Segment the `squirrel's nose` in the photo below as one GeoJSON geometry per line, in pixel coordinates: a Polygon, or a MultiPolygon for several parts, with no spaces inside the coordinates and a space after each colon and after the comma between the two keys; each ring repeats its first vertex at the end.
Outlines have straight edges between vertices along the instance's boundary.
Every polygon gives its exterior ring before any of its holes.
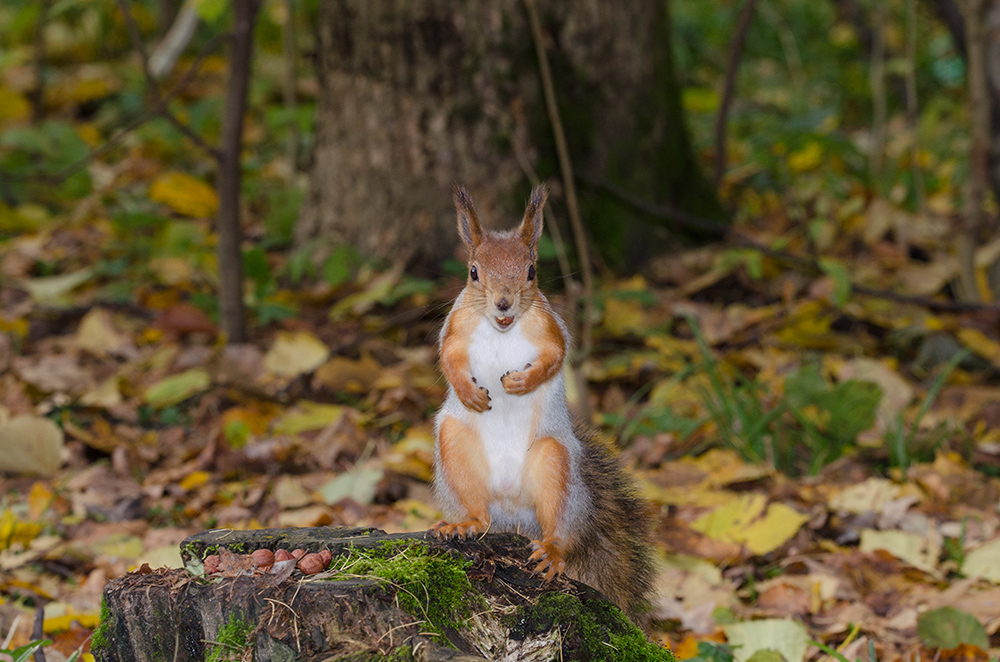
{"type": "Polygon", "coordinates": [[[506,312],[511,306],[510,302],[504,297],[496,304],[497,309],[502,312],[506,312]]]}

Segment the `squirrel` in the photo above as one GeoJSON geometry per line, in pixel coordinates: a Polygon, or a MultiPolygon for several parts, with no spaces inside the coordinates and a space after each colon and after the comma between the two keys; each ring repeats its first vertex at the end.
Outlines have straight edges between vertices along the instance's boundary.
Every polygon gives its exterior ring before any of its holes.
{"type": "Polygon", "coordinates": [[[468,253],[468,279],[444,322],[439,345],[443,370],[449,385],[448,394],[436,418],[435,473],[434,489],[443,511],[455,524],[443,520],[431,526],[430,533],[442,539],[467,538],[493,531],[519,532],[533,538],[529,562],[537,562],[534,572],[548,582],[563,573],[598,589],[637,623],[648,628],[649,595],[652,588],[653,572],[650,513],[612,446],[574,422],[568,410],[562,368],[570,341],[566,325],[537,286],[536,262],[548,188],[543,183],[532,191],[522,222],[516,229],[499,232],[483,230],[468,192],[458,185],[454,193],[459,233],[468,253]]]}

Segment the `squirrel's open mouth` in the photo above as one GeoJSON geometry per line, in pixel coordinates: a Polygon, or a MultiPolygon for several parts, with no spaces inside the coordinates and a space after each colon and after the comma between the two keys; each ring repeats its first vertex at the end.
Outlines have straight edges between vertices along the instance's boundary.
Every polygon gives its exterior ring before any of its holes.
{"type": "Polygon", "coordinates": [[[495,320],[499,326],[503,329],[505,329],[512,324],[514,320],[514,316],[506,316],[504,317],[495,317],[495,320]]]}

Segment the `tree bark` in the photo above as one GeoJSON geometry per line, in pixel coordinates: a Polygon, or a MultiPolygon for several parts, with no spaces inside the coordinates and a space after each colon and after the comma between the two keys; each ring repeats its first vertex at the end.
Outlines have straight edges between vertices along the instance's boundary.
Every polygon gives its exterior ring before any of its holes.
{"type": "MultiPolygon", "coordinates": [[[[459,181],[473,192],[483,217],[502,228],[516,223],[530,188],[529,168],[554,185],[559,174],[551,124],[547,114],[528,20],[522,0],[497,0],[488,4],[471,0],[332,0],[319,4],[318,35],[320,94],[310,192],[295,233],[300,246],[321,237],[332,244],[348,241],[370,256],[435,267],[458,247],[449,190],[459,181]]],[[[569,3],[541,0],[538,7],[570,157],[578,173],[628,188],[635,195],[719,220],[726,217],[693,154],[680,105],[680,88],[671,59],[667,3],[569,3]]],[[[597,250],[611,263],[633,265],[662,246],[662,229],[599,189],[582,190],[579,209],[597,250]]],[[[560,187],[555,185],[551,218],[566,218],[560,187]]]]}
{"type": "Polygon", "coordinates": [[[252,58],[253,40],[253,28],[261,0],[237,0],[234,4],[234,27],[230,57],[230,67],[221,132],[221,154],[217,179],[219,202],[217,229],[219,240],[217,250],[220,277],[219,294],[220,322],[229,342],[243,342],[246,338],[246,324],[243,300],[243,281],[240,215],[241,166],[242,136],[252,58]]]}
{"type": "Polygon", "coordinates": [[[339,527],[244,531],[216,530],[195,535],[180,543],[185,568],[151,570],[148,566],[111,581],[104,590],[101,621],[90,648],[98,662],[173,660],[183,662],[207,659],[300,660],[362,659],[467,660],[513,660],[592,659],[595,652],[603,653],[611,634],[644,659],[675,662],[669,650],[651,643],[594,589],[562,577],[546,585],[528,572],[528,540],[512,534],[490,534],[480,539],[462,542],[425,541],[425,532],[387,535],[377,529],[339,527]],[[253,550],[329,550],[333,558],[327,571],[310,575],[262,573],[248,562],[253,550]],[[357,567],[358,552],[417,563],[385,580],[357,567]],[[203,562],[210,553],[224,555],[228,552],[227,569],[206,577],[203,562]],[[442,566],[455,568],[468,579],[468,593],[454,592],[447,603],[434,600],[462,581],[442,566]],[[437,645],[419,635],[438,632],[437,645]],[[438,568],[417,577],[420,567],[438,568]]]}

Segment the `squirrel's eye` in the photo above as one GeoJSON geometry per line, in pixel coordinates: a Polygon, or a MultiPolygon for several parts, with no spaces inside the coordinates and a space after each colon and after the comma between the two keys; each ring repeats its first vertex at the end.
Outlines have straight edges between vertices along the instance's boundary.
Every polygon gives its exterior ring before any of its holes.
{"type": "Polygon", "coordinates": [[[470,276],[472,280],[478,282],[479,278],[478,276],[478,272],[476,266],[472,266],[470,273],[470,276]]]}
{"type": "Polygon", "coordinates": [[[529,268],[528,273],[527,280],[530,281],[534,280],[535,276],[535,269],[534,265],[530,265],[529,268]]]}

